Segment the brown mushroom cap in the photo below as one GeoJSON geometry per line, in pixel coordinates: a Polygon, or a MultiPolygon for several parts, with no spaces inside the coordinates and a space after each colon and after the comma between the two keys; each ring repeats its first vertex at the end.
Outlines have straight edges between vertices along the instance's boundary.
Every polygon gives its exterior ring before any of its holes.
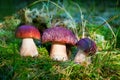
{"type": "Polygon", "coordinates": [[[84,38],[80,39],[77,43],[77,47],[82,50],[88,55],[94,55],[96,53],[97,49],[96,43],[90,39],[88,38],[84,38]]]}
{"type": "Polygon", "coordinates": [[[31,38],[38,39],[39,41],[40,37],[40,32],[39,31],[36,27],[29,25],[23,25],[19,27],[18,28],[16,31],[15,36],[18,38],[31,38]]]}
{"type": "Polygon", "coordinates": [[[73,32],[69,30],[66,28],[62,27],[58,26],[60,27],[54,27],[47,29],[43,32],[42,39],[42,41],[43,43],[48,42],[55,42],[68,44],[75,45],[77,41],[77,40],[76,36],[72,33],[73,32]]]}

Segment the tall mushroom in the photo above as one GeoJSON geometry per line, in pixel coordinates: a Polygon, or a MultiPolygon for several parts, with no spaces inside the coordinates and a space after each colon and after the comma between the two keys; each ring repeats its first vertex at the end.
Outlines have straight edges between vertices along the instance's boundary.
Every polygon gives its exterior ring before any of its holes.
{"type": "Polygon", "coordinates": [[[79,64],[80,63],[81,64],[85,62],[87,63],[85,64],[90,64],[91,62],[91,57],[90,56],[95,54],[97,50],[97,48],[95,42],[88,38],[84,38],[80,39],[77,43],[78,51],[75,57],[74,61],[79,64]]]}
{"type": "Polygon", "coordinates": [[[57,25],[56,27],[54,27],[47,29],[43,32],[42,38],[42,42],[44,43],[48,42],[52,42],[51,50],[50,55],[51,59],[59,61],[64,61],[68,60],[68,58],[66,50],[66,44],[68,44],[75,45],[77,41],[77,39],[73,33],[71,32],[73,31],[71,31],[66,28],[64,28],[61,26],[58,27],[57,25]]]}
{"type": "Polygon", "coordinates": [[[30,57],[38,56],[38,53],[37,48],[33,40],[34,39],[36,39],[40,40],[40,33],[38,29],[33,26],[29,25],[23,25],[19,27],[18,28],[16,31],[15,36],[18,38],[22,38],[22,44],[20,50],[20,55],[23,56],[32,56],[30,57]]]}

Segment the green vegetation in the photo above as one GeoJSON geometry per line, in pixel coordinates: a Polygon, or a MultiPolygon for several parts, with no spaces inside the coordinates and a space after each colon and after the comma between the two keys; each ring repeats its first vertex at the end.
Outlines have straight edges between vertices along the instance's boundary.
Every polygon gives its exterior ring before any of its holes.
{"type": "MultiPolygon", "coordinates": [[[[64,7],[58,6],[60,5],[52,1],[51,3],[46,0],[43,0],[47,2],[45,2],[40,1],[40,3],[35,2],[28,6],[32,14],[32,9],[36,9],[36,14],[39,9],[41,13],[39,16],[43,18],[45,18],[43,22],[39,23],[35,23],[30,21],[26,21],[28,18],[27,14],[26,13],[27,18],[23,17],[21,18],[20,14],[12,15],[14,16],[6,17],[5,19],[2,23],[2,28],[0,25],[0,80],[120,80],[120,41],[119,43],[120,37],[119,38],[120,32],[120,25],[118,28],[114,28],[109,25],[106,26],[101,24],[102,26],[95,24],[91,23],[83,17],[85,15],[83,14],[79,16],[81,18],[81,22],[75,22],[75,18],[71,15],[69,10],[68,10],[64,7]],[[85,31],[88,32],[91,38],[96,41],[98,47],[98,51],[96,55],[92,56],[92,62],[90,65],[86,66],[85,64],[81,65],[79,64],[75,64],[73,61],[74,56],[76,52],[76,47],[72,47],[71,52],[72,50],[72,56],[71,54],[70,60],[63,62],[59,62],[51,60],[49,56],[49,49],[51,44],[47,43],[37,47],[38,49],[39,55],[40,56],[31,58],[32,57],[22,57],[19,55],[19,51],[21,43],[21,39],[17,39],[15,36],[15,31],[18,26],[22,21],[25,21],[28,23],[32,24],[39,25],[39,28],[44,27],[43,23],[47,25],[47,27],[50,27],[50,25],[59,24],[59,25],[63,25],[68,28],[72,30],[80,39],[82,35],[82,29],[85,28],[85,31]],[[38,5],[43,5],[42,8],[38,9],[34,8],[38,5]],[[58,20],[54,19],[56,18],[60,17],[60,20],[58,20]],[[68,17],[63,18],[64,15],[68,17]],[[54,6],[54,10],[50,10],[53,8],[54,6]],[[97,37],[95,36],[98,35],[97,37]]],[[[36,17],[33,17],[33,15],[28,19],[36,19],[36,17]]],[[[80,13],[79,13],[77,9],[76,13],[77,11],[79,14],[82,13],[81,9],[80,11],[79,9],[80,13]]],[[[70,7],[68,8],[72,8],[74,7],[70,7]]],[[[37,45],[37,41],[35,41],[36,43],[37,45]]],[[[78,8],[77,5],[76,8],[78,8]]],[[[73,10],[75,9],[70,9],[73,10]]]]}

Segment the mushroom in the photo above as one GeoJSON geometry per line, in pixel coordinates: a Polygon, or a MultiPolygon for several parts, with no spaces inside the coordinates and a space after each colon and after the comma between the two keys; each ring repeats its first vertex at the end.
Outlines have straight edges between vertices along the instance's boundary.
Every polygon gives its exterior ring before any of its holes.
{"type": "Polygon", "coordinates": [[[68,30],[68,29],[61,26],[57,26],[55,27],[54,27],[47,29],[43,32],[42,38],[42,42],[44,43],[48,42],[52,42],[52,44],[50,54],[51,59],[59,61],[64,61],[68,60],[68,58],[66,48],[66,44],[75,45],[77,41],[77,39],[73,33],[71,32],[73,31],[68,30]]]}
{"type": "Polygon", "coordinates": [[[15,36],[18,38],[22,38],[22,44],[20,50],[20,55],[23,56],[32,56],[30,57],[38,56],[38,53],[37,48],[33,40],[33,39],[37,39],[40,40],[40,34],[39,30],[35,27],[31,25],[22,25],[19,27],[18,28],[16,31],[15,36]]]}
{"type": "Polygon", "coordinates": [[[89,57],[95,54],[97,50],[97,46],[96,46],[95,42],[88,38],[84,38],[80,39],[77,43],[78,51],[74,59],[74,62],[80,64],[78,63],[82,64],[86,63],[86,65],[90,64],[91,62],[91,57],[89,57]]]}

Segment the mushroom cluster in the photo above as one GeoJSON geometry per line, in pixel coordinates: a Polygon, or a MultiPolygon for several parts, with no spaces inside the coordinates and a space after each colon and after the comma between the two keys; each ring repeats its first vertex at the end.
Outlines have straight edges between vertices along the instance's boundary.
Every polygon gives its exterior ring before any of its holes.
{"type": "Polygon", "coordinates": [[[30,57],[38,56],[38,53],[37,48],[33,40],[33,39],[37,39],[40,40],[40,34],[39,30],[35,27],[30,25],[23,25],[19,27],[18,28],[16,31],[15,36],[18,38],[22,38],[22,44],[20,50],[20,55],[23,56],[32,56],[30,57]]]}
{"type": "Polygon", "coordinates": [[[68,30],[68,29],[61,26],[57,26],[47,29],[43,32],[42,39],[42,43],[51,42],[52,42],[51,50],[50,53],[50,57],[54,60],[60,61],[64,61],[68,60],[68,58],[66,50],[66,44],[68,44],[75,45],[77,41],[77,39],[73,33],[71,32],[73,31],[68,30]]]}
{"type": "MultiPolygon", "coordinates": [[[[91,62],[90,56],[95,54],[97,50],[97,48],[95,42],[88,38],[83,38],[78,41],[75,35],[72,31],[64,27],[60,26],[55,26],[44,30],[43,34],[42,35],[42,43],[52,42],[50,43],[52,43],[50,53],[50,58],[57,61],[64,61],[68,60],[67,50],[66,45],[77,45],[78,51],[76,55],[75,56],[74,61],[75,63],[79,63],[82,64],[83,62],[87,62],[87,64],[90,64],[91,62]]],[[[30,57],[38,56],[38,53],[37,48],[33,40],[33,39],[37,39],[40,40],[40,34],[39,30],[35,27],[30,25],[23,25],[19,27],[17,28],[19,29],[17,29],[15,34],[17,38],[22,38],[23,40],[22,39],[22,44],[20,50],[20,55],[23,56],[32,56],[30,57]]]]}
{"type": "Polygon", "coordinates": [[[95,54],[97,50],[97,46],[96,46],[95,42],[88,38],[84,38],[80,39],[77,43],[78,51],[76,55],[74,60],[76,63],[80,63],[81,64],[85,62],[88,64],[92,63],[91,62],[91,57],[89,57],[95,54]]]}

